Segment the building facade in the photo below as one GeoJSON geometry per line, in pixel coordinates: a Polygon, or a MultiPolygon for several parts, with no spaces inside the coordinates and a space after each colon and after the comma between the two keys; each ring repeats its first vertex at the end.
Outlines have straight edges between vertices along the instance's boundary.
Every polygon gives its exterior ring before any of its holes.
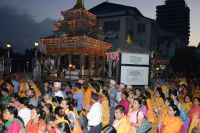
{"type": "Polygon", "coordinates": [[[179,36],[181,45],[179,46],[184,47],[188,46],[189,42],[190,30],[190,10],[188,6],[186,4],[184,0],[166,0],[164,5],[160,5],[156,7],[156,19],[161,29],[171,32],[179,36]]]}
{"type": "Polygon", "coordinates": [[[111,3],[107,2],[104,2],[88,10],[97,16],[98,26],[102,27],[104,32],[105,41],[106,41],[113,44],[112,50],[114,51],[118,49],[123,49],[123,47],[127,47],[127,45],[136,45],[144,49],[149,51],[153,51],[156,50],[158,31],[158,26],[155,20],[146,17],[142,15],[140,11],[137,8],[128,6],[111,3]]]}

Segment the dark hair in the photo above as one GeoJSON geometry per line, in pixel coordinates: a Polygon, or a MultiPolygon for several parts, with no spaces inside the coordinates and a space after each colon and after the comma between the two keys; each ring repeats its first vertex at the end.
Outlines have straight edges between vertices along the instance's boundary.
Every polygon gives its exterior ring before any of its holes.
{"type": "Polygon", "coordinates": [[[29,107],[29,99],[25,97],[21,97],[23,98],[19,98],[19,102],[24,105],[24,106],[29,107]]]}
{"type": "Polygon", "coordinates": [[[44,81],[43,79],[43,85],[45,83],[49,83],[49,81],[45,79],[44,81]]]}
{"type": "Polygon", "coordinates": [[[52,102],[54,102],[60,104],[62,103],[60,102],[64,99],[61,97],[55,96],[57,97],[52,98],[52,102]]]}
{"type": "Polygon", "coordinates": [[[51,114],[53,110],[53,109],[52,105],[50,103],[46,103],[45,106],[49,111],[51,114]]]}
{"type": "Polygon", "coordinates": [[[110,100],[109,95],[107,90],[103,90],[102,93],[103,94],[106,96],[109,104],[109,108],[110,106],[110,100]]]}
{"type": "Polygon", "coordinates": [[[117,133],[116,129],[111,125],[107,125],[102,128],[103,133],[117,133]]]}
{"type": "Polygon", "coordinates": [[[91,98],[92,99],[96,101],[98,101],[99,97],[100,96],[96,93],[93,93],[92,91],[91,98]]]}
{"type": "Polygon", "coordinates": [[[72,111],[74,110],[74,106],[77,106],[77,100],[76,100],[72,98],[67,98],[62,100],[66,101],[67,106],[68,104],[68,108],[71,112],[72,111]]]}
{"type": "Polygon", "coordinates": [[[0,133],[6,133],[6,129],[5,124],[0,124],[0,133]]]}
{"type": "Polygon", "coordinates": [[[120,105],[117,105],[115,108],[115,110],[119,110],[121,114],[122,113],[125,113],[125,109],[124,106],[120,105]]]}
{"type": "Polygon", "coordinates": [[[198,97],[194,97],[193,99],[193,103],[196,98],[200,103],[200,98],[198,97]]]}
{"type": "Polygon", "coordinates": [[[54,114],[59,116],[60,117],[64,117],[64,119],[68,121],[70,124],[70,122],[67,115],[65,113],[64,109],[61,107],[59,106],[55,108],[54,113],[54,114]]]}
{"type": "Polygon", "coordinates": [[[65,122],[60,122],[62,123],[58,123],[56,126],[57,129],[61,132],[66,133],[70,133],[70,128],[69,124],[65,122]]]}
{"type": "Polygon", "coordinates": [[[140,107],[142,104],[142,100],[139,98],[135,98],[134,101],[137,101],[140,107]]]}
{"type": "Polygon", "coordinates": [[[17,108],[16,108],[12,106],[8,106],[5,110],[7,109],[11,115],[12,114],[13,114],[15,118],[19,119],[23,125],[21,126],[24,126],[23,120],[18,116],[18,112],[17,108]]]}
{"type": "Polygon", "coordinates": [[[9,93],[9,90],[7,88],[3,87],[2,86],[1,91],[8,93],[9,93]]]}
{"type": "Polygon", "coordinates": [[[81,84],[77,82],[76,84],[75,82],[75,87],[77,87],[79,89],[83,88],[82,87],[82,85],[81,84]]]}
{"type": "Polygon", "coordinates": [[[98,83],[94,82],[92,84],[91,82],[91,87],[92,85],[93,89],[95,89],[98,94],[100,91],[100,85],[98,83]]]}
{"type": "Polygon", "coordinates": [[[47,117],[46,122],[47,123],[49,123],[51,121],[55,121],[56,120],[55,116],[51,115],[47,117]]]}
{"type": "Polygon", "coordinates": [[[122,91],[122,95],[123,93],[127,99],[128,97],[128,95],[127,91],[122,91]]]}
{"type": "Polygon", "coordinates": [[[11,98],[13,98],[17,100],[19,99],[19,97],[17,93],[13,93],[12,95],[11,93],[11,98]]]}
{"type": "Polygon", "coordinates": [[[151,99],[151,94],[148,90],[147,92],[146,90],[145,95],[147,99],[151,99]]]}
{"type": "Polygon", "coordinates": [[[185,95],[184,100],[185,103],[185,98],[188,97],[190,98],[190,102],[191,100],[191,96],[189,95],[185,95]]]}
{"type": "Polygon", "coordinates": [[[164,93],[163,93],[161,88],[159,87],[157,87],[156,90],[159,94],[162,99],[165,100],[165,96],[164,93]]]}
{"type": "Polygon", "coordinates": [[[174,103],[173,99],[169,97],[165,99],[166,102],[166,99],[169,103],[169,105],[174,103]]]}
{"type": "Polygon", "coordinates": [[[35,109],[37,114],[39,114],[39,116],[40,114],[39,119],[45,119],[46,114],[44,110],[43,112],[42,106],[39,107],[35,108],[37,107],[32,108],[35,109]]]}
{"type": "Polygon", "coordinates": [[[175,116],[177,116],[177,118],[180,114],[180,112],[178,108],[175,104],[171,104],[168,106],[172,107],[173,111],[175,111],[175,116]]]}

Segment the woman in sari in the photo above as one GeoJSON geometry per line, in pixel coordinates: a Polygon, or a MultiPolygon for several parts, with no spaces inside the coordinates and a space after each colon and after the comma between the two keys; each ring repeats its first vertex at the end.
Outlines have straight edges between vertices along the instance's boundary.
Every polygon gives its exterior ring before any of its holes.
{"type": "Polygon", "coordinates": [[[110,119],[110,110],[109,99],[108,92],[105,90],[103,90],[101,96],[103,97],[101,97],[102,111],[102,127],[103,127],[109,124],[109,119],[110,121],[109,117],[110,119]]]}
{"type": "Polygon", "coordinates": [[[200,102],[200,99],[197,97],[195,97],[193,101],[193,104],[191,109],[188,114],[188,115],[190,119],[190,124],[189,133],[191,133],[191,132],[197,125],[200,120],[200,104],[199,106],[200,102]]]}
{"type": "Polygon", "coordinates": [[[166,115],[164,119],[161,122],[161,124],[160,133],[184,133],[183,122],[183,121],[179,118],[180,112],[177,106],[173,104],[169,105],[168,111],[168,115],[166,115]]]}
{"type": "Polygon", "coordinates": [[[122,91],[121,95],[121,99],[122,99],[119,103],[118,105],[120,105],[124,106],[125,110],[125,114],[127,115],[129,110],[129,105],[130,103],[128,99],[127,100],[128,96],[128,93],[126,91],[122,91]]]}
{"type": "Polygon", "coordinates": [[[72,131],[72,127],[70,126],[70,122],[67,115],[66,114],[64,108],[63,108],[59,106],[55,108],[54,115],[56,119],[54,122],[54,123],[56,126],[60,124],[58,123],[63,123],[63,122],[67,124],[69,126],[70,130],[70,133],[72,131]]]}
{"type": "Polygon", "coordinates": [[[164,104],[164,98],[165,100],[164,93],[163,94],[162,89],[159,87],[158,86],[155,93],[155,97],[152,97],[154,114],[155,123],[152,124],[152,130],[150,130],[154,133],[155,131],[155,133],[157,132],[157,128],[160,122],[162,117],[160,116],[159,111],[163,108],[164,104]]]}
{"type": "Polygon", "coordinates": [[[77,112],[74,106],[78,105],[77,104],[76,100],[75,100],[72,98],[66,98],[68,99],[63,99],[60,106],[64,109],[65,114],[67,115],[68,119],[70,122],[70,126],[72,130],[73,133],[82,133],[82,130],[80,126],[78,121],[78,117],[79,117],[77,112]]]}
{"type": "Polygon", "coordinates": [[[26,130],[24,130],[24,125],[20,117],[18,117],[18,112],[16,108],[11,106],[9,107],[8,107],[4,110],[3,115],[4,119],[8,121],[5,123],[5,124],[7,131],[7,133],[17,133],[22,132],[22,133],[26,130]]]}
{"type": "Polygon", "coordinates": [[[143,118],[144,120],[144,115],[142,111],[141,112],[140,108],[142,104],[142,100],[137,98],[135,98],[133,103],[133,107],[129,112],[127,116],[129,120],[129,122],[130,122],[132,126],[136,127],[140,127],[142,126],[143,118]]]}
{"type": "Polygon", "coordinates": [[[44,120],[45,116],[45,113],[42,109],[42,107],[36,107],[38,108],[33,108],[31,112],[31,118],[27,124],[26,127],[27,132],[30,133],[45,133],[46,129],[46,124],[44,120]]]}

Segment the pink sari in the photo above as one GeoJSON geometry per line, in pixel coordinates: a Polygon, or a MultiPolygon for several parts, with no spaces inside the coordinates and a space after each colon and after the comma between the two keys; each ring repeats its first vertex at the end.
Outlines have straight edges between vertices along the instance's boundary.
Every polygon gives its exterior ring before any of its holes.
{"type": "Polygon", "coordinates": [[[118,105],[122,105],[125,109],[125,114],[127,115],[129,110],[129,106],[130,102],[126,99],[127,100],[121,100],[118,105]]]}

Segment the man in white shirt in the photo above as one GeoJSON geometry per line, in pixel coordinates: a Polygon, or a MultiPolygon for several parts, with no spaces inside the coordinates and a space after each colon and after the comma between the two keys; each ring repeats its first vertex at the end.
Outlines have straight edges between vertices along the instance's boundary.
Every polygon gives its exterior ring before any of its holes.
{"type": "Polygon", "coordinates": [[[55,96],[60,97],[65,98],[65,97],[64,93],[60,90],[61,88],[61,82],[57,81],[55,82],[54,83],[54,88],[53,97],[57,97],[55,96]]]}
{"type": "Polygon", "coordinates": [[[19,100],[20,104],[19,108],[20,106],[20,108],[18,112],[18,116],[20,116],[24,123],[24,126],[26,126],[31,117],[31,111],[28,107],[29,103],[29,99],[24,97],[25,98],[20,98],[19,100]]]}
{"type": "Polygon", "coordinates": [[[89,129],[89,133],[101,133],[102,123],[101,125],[102,119],[102,106],[99,102],[98,99],[99,101],[99,97],[97,93],[92,93],[91,98],[91,102],[92,100],[93,104],[90,109],[89,113],[87,115],[89,129]]]}

